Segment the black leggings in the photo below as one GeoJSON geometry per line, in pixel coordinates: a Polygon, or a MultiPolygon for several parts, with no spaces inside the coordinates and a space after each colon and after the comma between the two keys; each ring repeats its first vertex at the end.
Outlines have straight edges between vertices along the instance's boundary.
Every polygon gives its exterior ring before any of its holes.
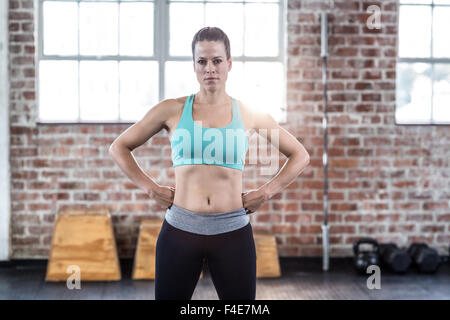
{"type": "Polygon", "coordinates": [[[174,227],[164,220],[156,243],[155,286],[155,300],[190,300],[198,281],[202,268],[204,258],[208,263],[208,269],[220,300],[255,300],[256,288],[256,253],[251,223],[239,229],[229,232],[213,235],[205,235],[188,232],[174,227]]]}

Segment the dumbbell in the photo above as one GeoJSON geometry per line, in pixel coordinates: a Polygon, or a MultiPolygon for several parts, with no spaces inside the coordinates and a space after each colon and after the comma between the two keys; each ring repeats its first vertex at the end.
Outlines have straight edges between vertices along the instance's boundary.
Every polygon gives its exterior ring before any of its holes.
{"type": "Polygon", "coordinates": [[[365,274],[368,266],[373,265],[379,265],[379,246],[377,240],[372,238],[362,238],[355,242],[353,246],[354,258],[354,265],[356,269],[359,273],[365,274]],[[363,251],[359,248],[363,244],[369,244],[373,247],[368,251],[363,251]]]}
{"type": "Polygon", "coordinates": [[[392,271],[396,273],[406,273],[408,270],[412,262],[412,260],[407,250],[398,248],[396,244],[392,243],[385,244],[379,244],[379,254],[381,262],[386,266],[392,271]]]}
{"type": "Polygon", "coordinates": [[[412,259],[414,265],[418,268],[419,272],[426,273],[432,273],[436,272],[442,261],[436,249],[431,248],[425,243],[414,243],[409,247],[408,252],[412,259]]]}

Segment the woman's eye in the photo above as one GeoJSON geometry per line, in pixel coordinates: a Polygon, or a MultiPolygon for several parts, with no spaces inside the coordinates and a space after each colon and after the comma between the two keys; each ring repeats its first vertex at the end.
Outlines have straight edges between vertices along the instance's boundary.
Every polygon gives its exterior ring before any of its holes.
{"type": "MultiPolygon", "coordinates": [[[[217,60],[213,61],[216,63],[216,62],[220,63],[223,61],[221,60],[217,60]]],[[[199,63],[202,64],[204,64],[202,63],[206,61],[203,60],[199,60],[199,63]]]]}

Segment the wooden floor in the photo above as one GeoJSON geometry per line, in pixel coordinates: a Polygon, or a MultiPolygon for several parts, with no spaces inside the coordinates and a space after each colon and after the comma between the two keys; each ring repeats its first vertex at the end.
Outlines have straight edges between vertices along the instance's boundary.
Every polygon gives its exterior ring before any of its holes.
{"type": "MultiPolygon", "coordinates": [[[[322,272],[321,259],[311,258],[280,258],[282,277],[271,279],[257,279],[256,294],[256,300],[306,300],[351,299],[355,300],[378,299],[427,299],[450,300],[450,264],[443,265],[435,275],[422,275],[411,269],[405,276],[381,273],[381,289],[368,289],[366,284],[368,275],[359,275],[354,272],[351,259],[343,258],[338,258],[330,260],[330,268],[328,272],[322,272]]],[[[131,280],[132,259],[121,260],[122,280],[117,282],[81,282],[81,290],[69,290],[64,282],[44,282],[47,260],[15,260],[8,263],[0,262],[0,300],[15,299],[80,299],[105,299],[109,300],[120,299],[143,299],[150,300],[154,299],[154,280],[131,280]]],[[[219,300],[209,274],[205,268],[205,277],[200,279],[194,292],[192,300],[219,300]]]]}

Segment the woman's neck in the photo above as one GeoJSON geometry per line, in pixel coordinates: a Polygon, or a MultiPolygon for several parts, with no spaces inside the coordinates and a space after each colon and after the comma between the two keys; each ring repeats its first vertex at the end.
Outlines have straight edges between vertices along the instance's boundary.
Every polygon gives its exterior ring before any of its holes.
{"type": "Polygon", "coordinates": [[[225,93],[227,92],[215,93],[207,93],[205,96],[205,93],[200,92],[196,94],[195,95],[195,103],[200,105],[217,106],[221,105],[225,105],[229,103],[230,97],[225,93]]]}

